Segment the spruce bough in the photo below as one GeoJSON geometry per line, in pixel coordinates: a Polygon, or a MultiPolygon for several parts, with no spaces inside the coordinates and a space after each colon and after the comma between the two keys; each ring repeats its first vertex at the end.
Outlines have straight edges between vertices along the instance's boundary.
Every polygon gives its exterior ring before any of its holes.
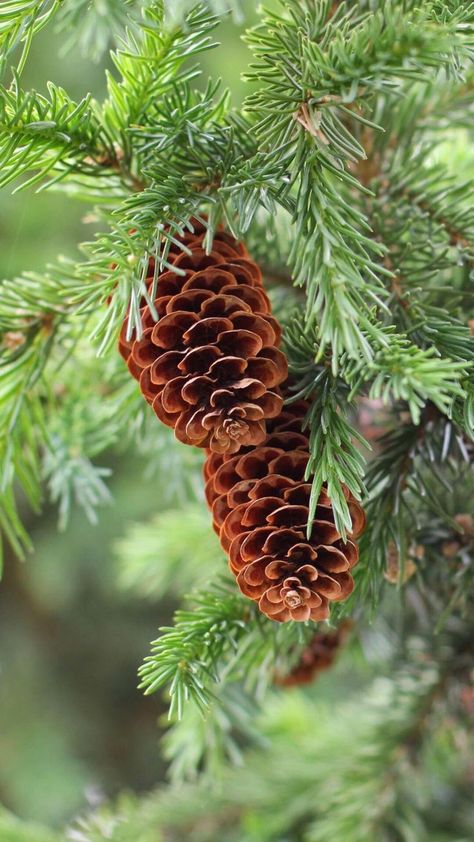
{"type": "MultiPolygon", "coordinates": [[[[340,707],[341,733],[352,738],[351,755],[335,721],[299,747],[297,783],[311,793],[311,774],[326,788],[330,814],[304,807],[281,815],[279,769],[294,737],[271,689],[277,675],[290,675],[319,629],[311,622],[278,624],[238,591],[218,547],[210,548],[207,575],[189,559],[182,563],[180,592],[199,588],[155,642],[139,673],[145,693],[168,688],[172,723],[166,750],[179,777],[219,767],[236,796],[210,799],[209,810],[223,839],[236,839],[225,818],[231,808],[245,826],[246,811],[262,808],[243,773],[226,768],[261,730],[271,738],[271,725],[257,717],[268,703],[282,734],[274,742],[265,806],[267,830],[254,838],[379,840],[446,839],[447,819],[428,769],[442,769],[459,839],[469,838],[462,761],[441,743],[440,716],[464,729],[472,585],[472,452],[474,396],[471,290],[474,256],[473,161],[470,149],[474,103],[474,6],[470,2],[391,0],[274,2],[244,34],[252,56],[244,73],[249,93],[240,108],[217,80],[203,80],[201,54],[218,47],[219,25],[227,10],[239,21],[246,3],[130,2],[108,0],[110,31],[85,26],[80,45],[97,55],[109,38],[117,39],[103,102],[85,92],[78,102],[52,81],[42,94],[24,87],[22,77],[31,41],[45,26],[83,26],[66,2],[13,0],[0,8],[0,187],[54,189],[89,204],[101,226],[94,239],[81,245],[82,257],[3,281],[0,302],[1,364],[0,401],[0,525],[5,539],[21,558],[32,549],[18,503],[23,497],[37,511],[46,495],[58,504],[63,525],[72,505],[82,505],[90,519],[109,496],[100,454],[120,441],[145,454],[155,475],[173,485],[174,501],[208,519],[200,494],[199,457],[167,439],[115,350],[120,329],[124,357],[168,316],[155,309],[160,280],[180,261],[186,274],[196,224],[204,263],[219,243],[242,242],[258,266],[283,333],[283,349],[266,354],[273,317],[263,291],[264,317],[243,297],[262,333],[251,354],[224,344],[227,357],[258,360],[240,402],[214,427],[214,391],[191,428],[186,415],[181,437],[223,453],[244,432],[244,448],[259,447],[278,414],[304,407],[296,433],[304,438],[307,456],[303,474],[305,522],[296,524],[304,545],[321,519],[321,499],[329,501],[342,548],[350,545],[354,510],[367,512],[353,592],[331,608],[330,623],[354,622],[348,658],[381,628],[394,627],[383,672],[399,671],[371,690],[372,721],[364,716],[353,731],[354,705],[340,707]],[[346,805],[351,803],[364,820],[356,831],[346,805]],[[280,391],[286,372],[284,355],[290,368],[282,408],[280,391]],[[365,768],[362,784],[350,773],[355,764],[365,768]],[[432,756],[447,751],[449,764],[432,756]],[[403,604],[403,629],[395,620],[403,604]]],[[[179,839],[179,804],[173,817],[162,808],[167,796],[159,794],[147,802],[118,806],[81,822],[78,839],[95,842],[115,820],[133,840],[157,827],[179,839]]],[[[173,552],[150,577],[150,546],[135,525],[132,581],[138,583],[141,563],[155,597],[176,589],[173,552]]],[[[182,380],[159,404],[162,417],[184,412],[182,380]]],[[[188,821],[200,821],[199,791],[190,786],[188,821]]],[[[249,780],[259,779],[264,758],[257,752],[248,759],[249,780]]],[[[176,519],[164,519],[158,546],[172,546],[165,525],[176,530],[176,519]]],[[[227,254],[222,259],[245,270],[245,258],[227,254]]],[[[205,296],[191,320],[200,330],[205,296]]],[[[242,341],[250,318],[234,327],[242,341]]],[[[120,559],[127,579],[127,551],[120,559]]],[[[263,584],[251,578],[246,589],[263,584]]]]}

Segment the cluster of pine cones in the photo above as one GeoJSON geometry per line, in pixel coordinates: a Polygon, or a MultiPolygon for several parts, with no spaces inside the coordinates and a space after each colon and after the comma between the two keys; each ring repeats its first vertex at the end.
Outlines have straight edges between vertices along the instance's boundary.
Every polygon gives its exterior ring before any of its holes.
{"type": "Polygon", "coordinates": [[[352,532],[344,543],[335,526],[331,501],[323,489],[319,499],[310,536],[306,535],[312,479],[306,477],[310,444],[303,423],[308,408],[304,401],[283,405],[289,366],[280,348],[281,328],[271,313],[259,268],[242,245],[222,229],[216,232],[210,254],[203,249],[204,226],[195,221],[167,258],[173,269],[161,273],[154,283],[155,267],[151,259],[148,269],[148,287],[155,283],[154,305],[159,318],[156,323],[148,305],[141,310],[143,333],[139,339],[128,339],[128,319],[123,325],[118,348],[160,421],[173,428],[179,441],[206,449],[205,475],[207,500],[212,512],[214,527],[229,558],[230,567],[243,594],[258,603],[260,610],[276,622],[322,620],[329,616],[329,602],[347,599],[354,585],[350,571],[359,559],[355,540],[364,528],[364,511],[347,491],[347,499],[352,518],[352,532]]]}

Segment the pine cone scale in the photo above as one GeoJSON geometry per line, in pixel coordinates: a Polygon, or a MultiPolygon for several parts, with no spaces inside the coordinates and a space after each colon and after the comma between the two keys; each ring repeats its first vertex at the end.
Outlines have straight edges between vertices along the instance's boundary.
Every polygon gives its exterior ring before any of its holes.
{"type": "Polygon", "coordinates": [[[258,603],[260,610],[277,622],[321,620],[329,616],[330,603],[346,599],[354,589],[351,571],[358,559],[358,551],[353,539],[359,535],[364,525],[364,513],[346,488],[345,493],[352,519],[352,532],[344,544],[335,524],[331,502],[326,489],[322,489],[316,508],[311,534],[307,537],[311,484],[305,479],[309,457],[309,440],[302,428],[308,405],[299,403],[281,410],[275,420],[267,422],[268,430],[264,443],[236,456],[209,454],[205,470],[207,499],[212,510],[214,527],[229,558],[229,565],[243,594],[258,603]]]}
{"type": "Polygon", "coordinates": [[[281,337],[280,327],[270,313],[269,301],[261,286],[262,276],[259,268],[249,257],[244,246],[222,231],[216,232],[213,249],[208,255],[203,247],[204,231],[198,224],[196,234],[185,233],[174,242],[167,257],[172,269],[159,274],[154,261],[150,260],[147,281],[149,291],[154,290],[154,307],[160,319],[155,323],[149,305],[141,309],[143,329],[142,337],[133,341],[127,338],[128,320],[124,323],[119,342],[119,349],[133,375],[139,382],[142,393],[162,422],[174,428],[177,438],[183,442],[207,448],[218,454],[234,454],[242,448],[260,444],[265,440],[267,420],[278,416],[284,403],[278,388],[287,376],[286,358],[277,347],[281,337]],[[184,250],[179,250],[179,240],[184,250]]]}
{"type": "Polygon", "coordinates": [[[160,273],[150,260],[147,284],[154,297],[154,309],[146,305],[141,311],[143,335],[134,341],[127,337],[129,323],[125,320],[118,348],[160,421],[173,428],[179,441],[207,449],[205,494],[213,515],[213,526],[229,559],[229,564],[243,593],[257,602],[264,613],[278,622],[316,620],[328,617],[330,603],[347,598],[353,587],[351,572],[359,557],[354,540],[364,528],[364,512],[346,488],[345,493],[353,528],[344,544],[336,526],[328,491],[322,488],[315,512],[310,536],[307,532],[311,494],[311,479],[308,475],[309,440],[303,424],[309,406],[301,399],[284,408],[280,388],[289,374],[286,358],[278,347],[282,330],[271,314],[259,267],[251,261],[244,247],[223,231],[218,231],[210,254],[203,249],[204,228],[198,223],[194,237],[187,232],[169,249],[169,271],[160,273]]]}

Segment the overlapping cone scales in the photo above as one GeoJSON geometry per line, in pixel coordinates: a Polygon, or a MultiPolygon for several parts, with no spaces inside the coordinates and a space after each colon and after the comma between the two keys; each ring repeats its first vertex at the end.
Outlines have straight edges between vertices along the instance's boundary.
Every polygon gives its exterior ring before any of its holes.
{"type": "Polygon", "coordinates": [[[309,457],[308,437],[302,430],[302,424],[307,408],[303,401],[281,412],[279,417],[268,424],[267,436],[261,445],[236,455],[208,454],[205,467],[207,501],[212,509],[214,526],[229,557],[230,565],[242,593],[258,603],[263,613],[277,621],[323,620],[329,616],[329,602],[346,599],[354,587],[350,571],[358,561],[358,550],[354,541],[363,530],[365,521],[363,510],[347,491],[346,495],[352,519],[352,532],[344,543],[336,529],[331,502],[324,489],[320,494],[311,533],[308,539],[307,530],[311,484],[304,479],[309,457]]]}
{"type": "Polygon", "coordinates": [[[154,280],[154,263],[149,264],[149,288],[155,287],[154,306],[158,316],[157,322],[148,305],[141,310],[143,333],[140,339],[128,340],[128,321],[122,328],[119,348],[133,376],[139,381],[142,392],[160,420],[173,429],[181,442],[208,448],[215,453],[236,453],[241,447],[262,443],[266,435],[266,420],[278,416],[282,408],[282,398],[278,387],[287,378],[286,358],[278,348],[281,336],[280,327],[270,313],[269,301],[263,289],[260,269],[249,257],[244,247],[225,232],[217,231],[210,255],[203,250],[204,229],[196,223],[195,231],[186,233],[181,240],[187,251],[177,248],[167,257],[173,269],[162,273],[154,280]]]}
{"type": "Polygon", "coordinates": [[[364,513],[347,491],[347,499],[352,519],[352,531],[345,543],[336,529],[331,501],[324,489],[320,495],[310,536],[307,532],[311,483],[306,476],[310,446],[302,425],[308,407],[303,401],[284,409],[280,385],[287,379],[287,362],[279,347],[281,328],[272,316],[258,267],[249,257],[244,247],[223,231],[217,231],[210,255],[203,249],[204,229],[197,222],[193,232],[187,232],[169,253],[170,271],[158,273],[152,260],[148,266],[148,287],[153,293],[154,307],[144,306],[141,312],[143,331],[141,338],[130,340],[127,320],[121,333],[119,348],[130,370],[158,417],[172,428],[180,441],[209,449],[205,468],[207,500],[212,508],[214,524],[242,593],[258,603],[262,612],[278,622],[327,619],[330,601],[345,600],[354,587],[350,571],[359,558],[355,540],[364,527],[364,513]]]}

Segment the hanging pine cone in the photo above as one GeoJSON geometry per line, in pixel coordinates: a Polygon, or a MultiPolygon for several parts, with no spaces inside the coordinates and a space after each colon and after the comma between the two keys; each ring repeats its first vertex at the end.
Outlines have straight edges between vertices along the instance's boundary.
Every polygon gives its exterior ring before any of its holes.
{"type": "Polygon", "coordinates": [[[345,621],[336,629],[326,631],[316,632],[309,644],[302,652],[297,664],[285,675],[277,675],[275,681],[276,685],[287,687],[298,686],[311,683],[318,674],[332,666],[346,640],[352,624],[350,621],[345,621]]]}
{"type": "Polygon", "coordinates": [[[331,502],[325,490],[321,490],[310,538],[306,537],[311,483],[304,478],[309,456],[308,435],[302,431],[302,424],[308,405],[301,401],[282,410],[279,417],[268,424],[268,432],[264,443],[236,456],[209,454],[205,465],[206,495],[213,514],[214,528],[219,534],[222,546],[229,555],[230,565],[243,594],[258,602],[261,611],[272,619],[282,622],[326,619],[329,614],[329,602],[345,600],[354,588],[350,571],[358,559],[358,550],[354,541],[363,530],[365,518],[362,508],[346,490],[346,497],[352,518],[352,532],[344,544],[335,526],[331,502]]]}
{"type": "MultiPolygon", "coordinates": [[[[272,317],[268,298],[263,290],[261,271],[250,258],[244,246],[221,229],[216,233],[210,255],[203,250],[204,227],[196,222],[194,232],[187,232],[179,239],[188,251],[173,247],[167,260],[183,274],[170,270],[158,275],[154,305],[159,318],[156,323],[148,305],[141,309],[143,335],[134,341],[127,339],[128,319],[124,323],[119,342],[119,349],[134,377],[139,380],[141,391],[161,421],[174,428],[176,437],[184,443],[207,448],[216,453],[236,453],[242,446],[255,445],[265,441],[266,420],[278,416],[282,407],[282,398],[278,387],[287,377],[286,357],[278,348],[281,332],[278,322],[272,317]]],[[[152,287],[155,265],[151,259],[148,269],[148,288],[152,287]]]]}

